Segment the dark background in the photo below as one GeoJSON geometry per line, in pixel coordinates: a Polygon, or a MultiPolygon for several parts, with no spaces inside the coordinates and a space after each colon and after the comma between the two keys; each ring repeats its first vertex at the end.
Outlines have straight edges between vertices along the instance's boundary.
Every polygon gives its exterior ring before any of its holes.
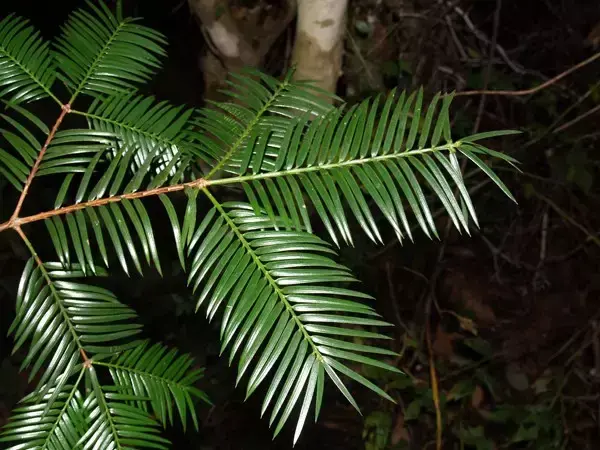
{"type": "MultiPolygon", "coordinates": [[[[488,145],[521,160],[522,174],[504,167],[498,172],[517,196],[519,206],[511,205],[490,183],[472,194],[482,227],[470,237],[449,233],[440,244],[419,235],[414,243],[400,247],[389,232],[386,246],[378,248],[358,238],[355,249],[342,249],[342,261],[353,268],[387,320],[396,323],[394,349],[406,351],[398,366],[413,375],[416,388],[390,387],[400,404],[393,408],[360,389],[355,390],[365,416],[359,416],[330,388],[318,425],[308,424],[297,448],[363,449],[365,417],[373,418],[381,431],[389,417],[396,448],[420,449],[432,444],[435,426],[432,410],[426,400],[417,420],[407,420],[407,408],[416,398],[426,398],[429,384],[425,323],[431,320],[433,350],[443,393],[447,394],[465,381],[477,386],[465,405],[448,407],[446,448],[457,448],[456,429],[483,427],[490,442],[512,448],[598,448],[600,420],[600,337],[595,322],[599,317],[600,268],[598,232],[600,226],[598,168],[600,113],[589,114],[556,134],[551,132],[600,105],[600,62],[593,63],[535,95],[487,97],[482,107],[481,96],[457,98],[453,113],[456,135],[470,133],[477,122],[480,130],[507,128],[524,130],[523,136],[495,140],[488,145]],[[556,446],[543,439],[506,444],[535,408],[545,411],[538,432],[542,437],[560,428],[565,447],[556,446]],[[490,423],[488,413],[510,406],[516,420],[501,424],[490,423]],[[486,353],[472,349],[473,331],[489,347],[486,353]],[[475,321],[471,330],[465,318],[475,321]]],[[[424,84],[429,94],[438,90],[501,89],[517,90],[536,86],[600,50],[592,32],[600,22],[598,1],[503,0],[498,18],[497,42],[522,69],[517,73],[497,54],[489,58],[489,44],[482,43],[456,13],[432,0],[412,1],[410,17],[399,1],[350,0],[344,72],[338,93],[352,102],[379,91],[424,84]],[[451,49],[447,17],[469,56],[466,61],[451,49]]],[[[177,426],[167,432],[176,449],[227,449],[290,448],[292,427],[272,442],[267,420],[259,419],[260,394],[243,403],[243,388],[234,389],[235,373],[218,355],[218,324],[208,324],[202,317],[193,315],[193,302],[175,263],[162,279],[155,275],[128,278],[114,270],[108,286],[140,313],[147,335],[191,353],[208,369],[200,387],[209,393],[215,407],[200,406],[201,432],[184,434],[177,426]]],[[[203,37],[185,2],[162,0],[126,0],[127,14],[144,17],[144,23],[166,34],[170,44],[163,70],[146,89],[162,99],[201,107],[203,100],[203,80],[199,62],[205,48],[203,37]]],[[[26,373],[18,375],[19,355],[10,357],[12,342],[5,334],[12,319],[16,286],[27,255],[16,237],[4,232],[0,237],[0,426],[28,388],[26,373]]],[[[11,11],[30,18],[48,40],[57,34],[62,21],[81,1],[2,0],[0,18],[11,11]]],[[[490,38],[493,34],[496,0],[457,2],[480,31],[490,38]]],[[[35,185],[26,207],[36,211],[48,206],[58,184],[35,185]]],[[[286,41],[293,37],[293,27],[275,45],[263,68],[277,76],[286,41]]],[[[16,199],[9,188],[0,191],[0,221],[7,220],[16,199]]],[[[51,257],[52,251],[43,227],[35,226],[31,234],[36,246],[51,257]]],[[[170,233],[163,217],[156,223],[168,253],[170,233]]],[[[233,2],[240,8],[269,4],[258,0],[233,2]]],[[[56,111],[40,109],[40,116],[52,121],[56,111]]],[[[477,175],[468,183],[472,187],[485,180],[477,175]]]]}

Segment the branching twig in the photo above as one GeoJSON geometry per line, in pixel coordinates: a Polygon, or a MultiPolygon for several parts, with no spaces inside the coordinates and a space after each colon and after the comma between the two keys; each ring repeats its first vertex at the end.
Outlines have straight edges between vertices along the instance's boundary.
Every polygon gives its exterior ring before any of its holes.
{"type": "Polygon", "coordinates": [[[130,200],[181,191],[187,188],[202,188],[209,184],[207,180],[201,178],[190,182],[143,191],[134,192],[95,200],[71,205],[21,218],[17,217],[4,223],[0,224],[0,232],[10,228],[16,228],[24,224],[47,219],[55,216],[68,214],[80,210],[90,207],[97,207],[111,203],[121,202],[124,200],[130,200]]]}
{"type": "MultiPolygon", "coordinates": [[[[52,129],[48,135],[46,140],[36,159],[36,160],[29,174],[14,211],[9,222],[13,222],[17,219],[29,190],[31,184],[37,172],[48,147],[54,137],[64,118],[71,110],[69,103],[62,106],[62,110],[52,129]]],[[[0,231],[2,231],[2,226],[0,226],[0,231]]]]}

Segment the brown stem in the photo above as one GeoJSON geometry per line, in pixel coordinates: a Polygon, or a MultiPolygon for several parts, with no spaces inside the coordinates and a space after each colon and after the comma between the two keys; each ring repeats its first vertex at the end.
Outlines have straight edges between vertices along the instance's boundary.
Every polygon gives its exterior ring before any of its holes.
{"type": "MultiPolygon", "coordinates": [[[[17,204],[9,222],[16,222],[17,220],[30,186],[38,170],[47,149],[50,143],[54,137],[64,118],[71,110],[70,104],[66,104],[62,106],[62,110],[52,129],[48,135],[46,140],[31,170],[27,179],[23,190],[18,200],[17,204]]],[[[0,227],[0,232],[7,227],[0,227]]],[[[9,228],[14,228],[13,226],[9,226],[9,228]]]]}
{"type": "Polygon", "coordinates": [[[119,195],[76,204],[20,218],[12,219],[4,223],[0,224],[0,232],[10,228],[16,229],[24,224],[47,219],[54,216],[63,215],[90,207],[98,207],[106,204],[128,200],[153,196],[180,191],[186,188],[202,188],[208,185],[208,180],[201,178],[190,182],[148,190],[119,195]]]}
{"type": "Polygon", "coordinates": [[[84,349],[82,348],[80,348],[80,354],[82,358],[84,367],[86,368],[90,368],[92,365],[92,361],[87,355],[84,349]]]}

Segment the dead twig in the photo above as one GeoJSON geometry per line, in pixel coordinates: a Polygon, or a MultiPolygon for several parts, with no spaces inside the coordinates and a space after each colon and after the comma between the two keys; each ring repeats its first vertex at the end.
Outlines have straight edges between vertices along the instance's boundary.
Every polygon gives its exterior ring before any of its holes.
{"type": "MultiPolygon", "coordinates": [[[[577,329],[573,334],[556,352],[548,359],[547,364],[548,365],[557,358],[563,353],[583,334],[587,331],[587,326],[577,329]]],[[[596,321],[600,318],[600,310],[590,319],[589,323],[596,321]]]]}
{"type": "MultiPolygon", "coordinates": [[[[468,14],[458,6],[452,5],[454,12],[460,16],[469,30],[474,34],[476,38],[488,45],[492,44],[492,41],[489,40],[481,30],[478,29],[471,20],[468,14]]],[[[505,50],[501,45],[494,43],[495,49],[509,67],[515,72],[519,74],[524,74],[525,72],[523,68],[519,65],[513,62],[508,56],[505,50]]]]}
{"type": "Polygon", "coordinates": [[[467,53],[459,39],[454,28],[452,20],[450,16],[446,16],[445,21],[448,27],[450,34],[455,45],[457,49],[461,56],[461,60],[466,61],[468,57],[467,53]]]}
{"type": "MultiPolygon", "coordinates": [[[[483,89],[487,90],[489,83],[491,74],[492,62],[497,43],[500,15],[502,4],[501,0],[496,0],[496,8],[494,14],[493,33],[488,56],[488,60],[485,68],[483,82],[483,89]]],[[[478,106],[478,110],[472,133],[475,134],[479,129],[485,106],[486,100],[486,94],[482,95],[478,106]]]]}
{"type": "MultiPolygon", "coordinates": [[[[582,95],[571,105],[567,108],[554,120],[550,126],[549,126],[536,137],[533,138],[524,145],[524,148],[527,148],[543,139],[546,135],[552,131],[569,113],[582,103],[594,92],[600,87],[600,81],[595,83],[582,95]]],[[[587,136],[583,136],[578,139],[583,139],[587,136]]]]}
{"type": "Polygon", "coordinates": [[[587,243],[585,242],[578,245],[578,246],[563,254],[557,255],[548,256],[545,260],[549,263],[558,263],[563,262],[569,259],[582,250],[586,248],[587,243]]]}
{"type": "Polygon", "coordinates": [[[431,307],[433,300],[434,293],[430,291],[427,304],[426,313],[426,340],[428,352],[430,380],[436,417],[436,450],[442,450],[442,436],[443,428],[441,410],[439,392],[438,380],[433,349],[431,334],[431,307]]]}
{"type": "Polygon", "coordinates": [[[538,263],[535,270],[532,280],[532,287],[537,291],[547,286],[549,282],[543,273],[542,268],[545,263],[546,259],[547,247],[547,240],[549,216],[547,208],[546,208],[542,216],[541,236],[540,245],[540,250],[538,263]]]}
{"type": "Polygon", "coordinates": [[[523,268],[525,269],[534,271],[536,267],[532,265],[525,262],[518,261],[512,258],[505,253],[482,234],[479,235],[479,236],[489,249],[492,254],[494,261],[494,267],[497,273],[496,278],[500,284],[502,284],[501,279],[499,274],[500,268],[499,270],[498,257],[514,267],[519,269],[523,268]]]}
{"type": "Polygon", "coordinates": [[[369,81],[371,88],[378,90],[382,89],[381,82],[380,84],[373,74],[367,62],[353,36],[349,29],[346,26],[346,35],[352,47],[354,53],[358,58],[369,81]]]}
{"type": "Polygon", "coordinates": [[[600,247],[600,239],[597,234],[590,231],[578,222],[565,211],[561,208],[554,202],[550,199],[542,194],[534,190],[534,195],[546,203],[558,214],[565,220],[578,229],[584,233],[587,237],[587,239],[591,241],[595,244],[600,247]]]}
{"type": "Polygon", "coordinates": [[[575,124],[595,113],[599,111],[600,111],[600,104],[598,105],[597,105],[593,108],[582,114],[578,116],[572,120],[555,129],[552,134],[555,134],[561,132],[575,124]]]}
{"type": "Polygon", "coordinates": [[[582,135],[574,139],[573,144],[578,143],[585,140],[592,139],[600,138],[600,131],[595,131],[597,132],[594,132],[582,135]]]}
{"type": "MultiPolygon", "coordinates": [[[[576,359],[580,357],[587,348],[597,342],[600,336],[600,328],[595,325],[597,320],[591,320],[590,324],[592,331],[591,335],[589,339],[583,341],[579,348],[571,355],[565,363],[564,367],[570,366],[576,359]]],[[[565,376],[550,405],[550,409],[552,409],[556,403],[558,399],[562,397],[562,393],[566,385],[569,378],[574,372],[574,367],[571,367],[565,376]]]]}
{"type": "Polygon", "coordinates": [[[567,76],[600,58],[600,52],[597,53],[564,71],[556,76],[533,88],[521,90],[477,90],[458,92],[454,96],[490,95],[515,96],[523,96],[533,94],[538,92],[556,83],[567,76]]]}

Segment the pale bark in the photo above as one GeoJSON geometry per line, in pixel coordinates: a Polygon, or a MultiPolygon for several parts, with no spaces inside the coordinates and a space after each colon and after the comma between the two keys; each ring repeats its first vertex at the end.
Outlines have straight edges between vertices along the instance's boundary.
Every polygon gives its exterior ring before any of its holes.
{"type": "Polygon", "coordinates": [[[285,1],[286,9],[277,17],[272,17],[260,23],[257,17],[249,15],[243,23],[233,17],[226,0],[188,0],[191,11],[199,21],[209,47],[201,62],[205,78],[206,94],[211,98],[218,88],[224,87],[224,81],[228,72],[237,71],[245,67],[260,67],[263,60],[273,43],[287,27],[295,15],[295,2],[291,0],[285,1]]]}
{"type": "Polygon", "coordinates": [[[292,62],[296,68],[295,77],[297,79],[314,81],[316,85],[330,92],[335,92],[338,79],[342,73],[343,40],[345,29],[347,4],[349,0],[298,0],[298,12],[296,36],[292,58],[292,62]]]}

